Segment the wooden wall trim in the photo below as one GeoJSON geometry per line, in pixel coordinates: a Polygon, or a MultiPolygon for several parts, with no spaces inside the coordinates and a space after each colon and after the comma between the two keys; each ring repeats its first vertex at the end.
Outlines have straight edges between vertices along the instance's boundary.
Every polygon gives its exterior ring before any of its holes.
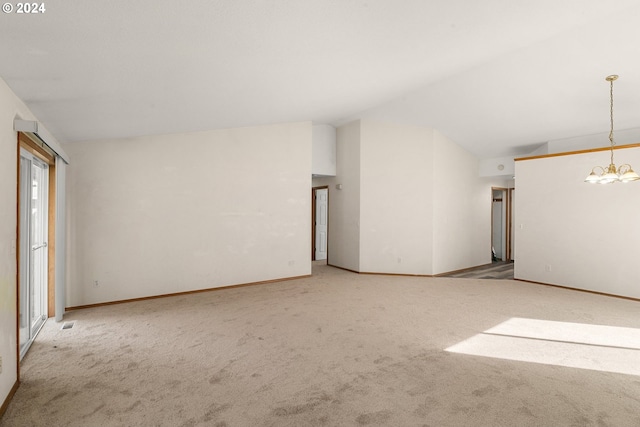
{"type": "Polygon", "coordinates": [[[404,277],[437,277],[433,275],[420,274],[398,273],[371,272],[362,271],[358,271],[338,266],[331,264],[326,264],[329,266],[353,273],[365,275],[393,276],[404,277]]]}
{"type": "Polygon", "coordinates": [[[358,274],[360,274],[360,272],[356,270],[350,269],[327,263],[327,265],[332,267],[335,268],[350,272],[358,274]]]}
{"type": "Polygon", "coordinates": [[[303,275],[301,276],[295,276],[269,280],[232,285],[188,291],[173,293],[156,295],[129,299],[113,301],[77,306],[65,307],[66,311],[76,310],[113,305],[162,298],[187,295],[208,292],[232,289],[237,288],[275,283],[312,277],[309,275],[303,275]]]}
{"type": "MultiPolygon", "coordinates": [[[[573,151],[540,155],[524,157],[516,158],[513,160],[518,161],[522,161],[539,159],[581,154],[596,152],[608,151],[612,148],[610,147],[605,147],[573,151]]],[[[614,150],[622,149],[635,148],[640,147],[640,143],[636,143],[634,144],[630,144],[624,145],[614,146],[614,150]]]]}
{"type": "Polygon", "coordinates": [[[0,420],[6,411],[13,397],[17,391],[19,387],[20,383],[17,379],[7,396],[4,401],[0,407],[0,420]]]}
{"type": "Polygon", "coordinates": [[[364,272],[359,272],[359,274],[368,275],[388,276],[407,277],[435,277],[432,275],[420,274],[398,273],[394,273],[374,272],[370,272],[362,271],[364,272]]]}
{"type": "Polygon", "coordinates": [[[465,268],[457,270],[441,273],[435,275],[432,277],[441,277],[450,275],[463,273],[469,271],[479,268],[489,267],[490,266],[494,264],[492,263],[486,263],[488,264],[484,264],[465,268]]]}
{"type": "Polygon", "coordinates": [[[55,164],[48,167],[48,182],[49,186],[48,193],[48,212],[47,261],[48,273],[47,288],[48,306],[47,317],[55,317],[55,285],[56,273],[55,257],[56,243],[56,192],[56,171],[55,164]]]}
{"type": "Polygon", "coordinates": [[[569,290],[576,291],[598,295],[603,296],[628,300],[638,302],[640,302],[640,298],[629,297],[618,295],[589,290],[571,287],[560,285],[552,284],[541,282],[526,280],[524,279],[514,278],[514,280],[543,286],[547,286],[552,287],[569,290]]]}
{"type": "Polygon", "coordinates": [[[55,154],[51,151],[47,150],[33,140],[27,135],[19,131],[18,136],[19,146],[25,149],[48,164],[51,165],[55,165],[55,154]]]}

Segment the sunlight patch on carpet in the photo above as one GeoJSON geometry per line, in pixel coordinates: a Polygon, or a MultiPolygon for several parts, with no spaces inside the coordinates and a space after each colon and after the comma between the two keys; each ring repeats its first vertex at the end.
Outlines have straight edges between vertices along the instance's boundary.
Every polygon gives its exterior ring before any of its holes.
{"type": "Polygon", "coordinates": [[[640,376],[640,329],[633,328],[521,318],[512,318],[500,324],[446,349],[450,352],[503,359],[618,373],[640,376]]]}

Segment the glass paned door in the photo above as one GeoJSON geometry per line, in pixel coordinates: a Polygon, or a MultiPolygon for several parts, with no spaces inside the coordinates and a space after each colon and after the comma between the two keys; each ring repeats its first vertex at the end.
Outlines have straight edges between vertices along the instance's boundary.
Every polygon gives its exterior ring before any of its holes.
{"type": "Polygon", "coordinates": [[[20,343],[20,356],[23,357],[47,317],[48,244],[47,240],[48,234],[48,166],[25,150],[21,150],[20,171],[20,293],[19,327],[20,343]]]}

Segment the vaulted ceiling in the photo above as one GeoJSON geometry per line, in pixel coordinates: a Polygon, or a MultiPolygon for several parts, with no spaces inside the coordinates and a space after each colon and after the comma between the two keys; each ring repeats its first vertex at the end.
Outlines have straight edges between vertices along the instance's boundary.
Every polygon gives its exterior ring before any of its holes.
{"type": "Polygon", "coordinates": [[[0,76],[61,143],[307,120],[338,125],[361,116],[435,128],[481,158],[525,153],[546,141],[604,132],[609,128],[609,89],[605,76],[619,73],[615,88],[616,129],[640,128],[640,4],[635,0],[547,0],[525,1],[503,0],[135,0],[66,0],[45,2],[45,12],[36,14],[1,13],[0,20],[0,76]]]}

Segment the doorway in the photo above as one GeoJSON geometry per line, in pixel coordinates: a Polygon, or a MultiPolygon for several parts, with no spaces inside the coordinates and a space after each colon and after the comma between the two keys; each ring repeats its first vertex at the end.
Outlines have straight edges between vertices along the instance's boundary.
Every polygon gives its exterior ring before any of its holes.
{"type": "Polygon", "coordinates": [[[47,317],[48,313],[47,301],[48,297],[48,201],[49,197],[48,174],[48,165],[24,149],[20,150],[20,214],[19,238],[20,244],[19,281],[19,331],[20,359],[24,356],[47,317]]]}
{"type": "Polygon", "coordinates": [[[25,133],[18,133],[18,196],[17,201],[18,219],[17,238],[18,246],[17,311],[18,333],[18,360],[22,360],[48,317],[56,312],[55,303],[55,242],[56,171],[54,154],[29,138],[25,133]]]}
{"type": "Polygon", "coordinates": [[[491,222],[491,238],[492,262],[505,261],[512,261],[511,250],[512,237],[511,228],[511,192],[506,188],[492,187],[491,222]]]}
{"type": "Polygon", "coordinates": [[[327,260],[328,256],[328,185],[321,187],[312,187],[312,261],[327,260]]]}

